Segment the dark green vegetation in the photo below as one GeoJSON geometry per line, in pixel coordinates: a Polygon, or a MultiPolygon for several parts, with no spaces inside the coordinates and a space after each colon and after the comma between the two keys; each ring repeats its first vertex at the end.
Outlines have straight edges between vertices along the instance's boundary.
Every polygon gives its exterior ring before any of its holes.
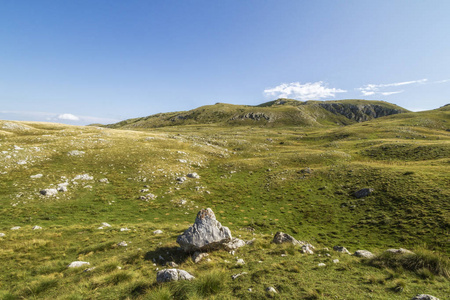
{"type": "MultiPolygon", "coordinates": [[[[0,238],[0,298],[9,299],[244,299],[268,297],[264,289],[271,285],[280,292],[275,298],[324,299],[409,299],[418,293],[428,293],[444,300],[450,293],[449,268],[450,238],[450,111],[446,107],[432,111],[396,114],[359,123],[345,117],[350,126],[325,116],[312,126],[274,125],[251,119],[239,124],[198,124],[128,131],[89,127],[76,127],[57,124],[1,121],[0,126],[0,232],[6,235],[0,238]],[[210,260],[194,264],[189,256],[179,251],[175,240],[194,220],[198,209],[211,206],[221,224],[229,227],[234,235],[246,240],[256,239],[253,244],[237,250],[235,257],[224,251],[209,253],[210,260]],[[156,283],[156,268],[163,269],[164,261],[174,261],[197,278],[194,282],[156,283]],[[317,250],[315,255],[301,254],[298,247],[270,244],[275,231],[282,231],[313,244],[317,250]],[[379,255],[371,261],[331,251],[333,245],[341,245],[352,251],[366,249],[379,255]],[[68,191],[48,197],[39,194],[40,190],[65,182],[69,182],[68,191]],[[386,249],[400,247],[414,251],[417,255],[398,256],[384,253],[386,249]],[[83,272],[87,268],[68,269],[67,265],[76,260],[89,261],[93,271],[83,272]],[[375,192],[364,198],[356,199],[353,193],[362,188],[372,188],[375,192]],[[178,185],[176,178],[197,171],[201,179],[190,178],[178,185]],[[140,200],[139,196],[153,193],[157,199],[140,200]],[[73,179],[82,174],[93,176],[92,180],[73,179]],[[237,267],[236,257],[243,258],[247,264],[237,267]],[[232,281],[231,275],[243,272],[248,273],[232,281]],[[164,231],[160,236],[152,234],[157,228],[164,231]],[[104,221],[112,225],[98,230],[104,221]],[[127,248],[116,245],[126,240],[127,248]],[[41,230],[31,230],[34,225],[42,226],[41,230]],[[29,178],[37,174],[44,174],[41,178],[29,178]],[[73,149],[85,152],[73,155],[73,149]],[[14,226],[21,226],[20,230],[9,230],[14,226]],[[98,181],[106,177],[110,183],[98,181]]],[[[268,112],[286,109],[285,105],[274,102],[262,105],[268,112]]],[[[300,107],[319,110],[318,103],[306,104],[292,102],[300,107]]],[[[329,112],[335,118],[345,118],[329,112]]]]}

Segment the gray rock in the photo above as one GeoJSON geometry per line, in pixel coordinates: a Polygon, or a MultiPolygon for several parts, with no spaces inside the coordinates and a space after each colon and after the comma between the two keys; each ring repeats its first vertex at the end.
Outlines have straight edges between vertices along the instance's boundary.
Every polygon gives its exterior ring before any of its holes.
{"type": "Polygon", "coordinates": [[[327,265],[324,263],[320,263],[319,262],[318,267],[324,267],[327,265]]]}
{"type": "Polygon", "coordinates": [[[58,184],[57,191],[62,192],[66,192],[68,190],[67,187],[69,183],[65,182],[67,183],[62,183],[58,184]]]}
{"type": "Polygon", "coordinates": [[[45,190],[41,190],[40,193],[41,194],[45,196],[53,196],[57,194],[58,193],[57,189],[43,189],[45,190]]]}
{"type": "Polygon", "coordinates": [[[98,180],[100,181],[98,182],[103,183],[109,183],[109,180],[107,178],[103,178],[98,180]]]}
{"type": "Polygon", "coordinates": [[[236,263],[238,265],[244,265],[245,263],[246,262],[242,259],[238,259],[236,263]]]}
{"type": "Polygon", "coordinates": [[[11,230],[18,230],[22,228],[19,226],[15,226],[10,229],[11,230]]]}
{"type": "Polygon", "coordinates": [[[198,179],[201,177],[196,173],[195,172],[187,174],[187,177],[192,178],[198,179]]]}
{"type": "Polygon", "coordinates": [[[345,247],[341,246],[335,246],[334,245],[333,250],[338,252],[347,254],[351,254],[345,247]]]}
{"type": "Polygon", "coordinates": [[[426,294],[419,294],[417,295],[410,300],[439,300],[439,299],[433,296],[426,294]]]}
{"type": "Polygon", "coordinates": [[[130,231],[130,229],[126,228],[120,228],[120,231],[123,232],[130,231]]]}
{"type": "Polygon", "coordinates": [[[118,246],[125,247],[129,245],[124,241],[121,242],[116,245],[118,246]]]}
{"type": "Polygon", "coordinates": [[[113,227],[111,225],[105,222],[104,221],[101,225],[103,226],[101,227],[113,227]]]}
{"type": "Polygon", "coordinates": [[[162,283],[162,282],[166,282],[182,280],[191,280],[195,278],[194,276],[183,270],[177,269],[165,269],[157,272],[157,282],[162,283]]]}
{"type": "Polygon", "coordinates": [[[186,181],[186,177],[177,177],[176,179],[178,183],[184,183],[182,182],[186,181]]]}
{"type": "Polygon", "coordinates": [[[153,231],[153,233],[154,235],[163,234],[163,231],[161,230],[157,230],[153,231]]]}
{"type": "Polygon", "coordinates": [[[91,268],[86,269],[82,272],[91,272],[97,268],[95,267],[91,267],[91,268]]]}
{"type": "Polygon", "coordinates": [[[354,193],[354,196],[357,198],[361,198],[369,196],[369,195],[375,190],[371,188],[364,188],[354,193]]]}
{"type": "Polygon", "coordinates": [[[232,280],[234,280],[239,277],[243,275],[245,275],[248,273],[246,272],[241,272],[243,273],[236,274],[231,276],[232,280]]]}
{"type": "Polygon", "coordinates": [[[192,261],[193,259],[194,263],[198,263],[205,257],[209,256],[209,254],[208,253],[196,252],[192,255],[192,261]]]}
{"type": "Polygon", "coordinates": [[[415,254],[411,251],[403,248],[398,248],[400,249],[387,249],[386,252],[394,253],[399,254],[415,254]]]}
{"type": "Polygon", "coordinates": [[[72,180],[92,180],[94,179],[92,175],[91,177],[89,174],[80,174],[82,175],[78,175],[72,180]]]}
{"type": "Polygon", "coordinates": [[[278,244],[286,243],[290,243],[294,245],[303,245],[303,243],[295,239],[295,238],[288,234],[281,232],[277,232],[274,237],[272,242],[278,244]]]}
{"type": "Polygon", "coordinates": [[[4,233],[0,233],[0,237],[4,237],[6,235],[4,233]]]}
{"type": "Polygon", "coordinates": [[[35,175],[31,175],[30,178],[33,179],[37,179],[43,177],[43,174],[37,174],[35,175]]]}
{"type": "Polygon", "coordinates": [[[200,210],[198,213],[194,224],[190,227],[181,235],[177,237],[177,242],[185,252],[190,252],[212,250],[222,248],[224,243],[230,242],[232,238],[230,230],[226,227],[221,225],[221,223],[217,221],[214,212],[209,208],[200,210]]]}
{"type": "Polygon", "coordinates": [[[174,263],[176,262],[171,261],[169,262],[167,262],[166,265],[171,267],[174,268],[178,267],[178,264],[174,263]]]}
{"type": "Polygon", "coordinates": [[[354,255],[358,257],[368,258],[372,258],[376,256],[375,255],[369,251],[365,250],[359,250],[355,251],[354,255]]]}
{"type": "Polygon", "coordinates": [[[87,265],[91,265],[90,264],[89,262],[79,261],[75,261],[71,263],[68,266],[68,268],[76,268],[87,265]]]}
{"type": "Polygon", "coordinates": [[[310,244],[303,244],[301,248],[301,252],[305,254],[314,254],[313,250],[316,248],[310,244]]]}
{"type": "Polygon", "coordinates": [[[268,287],[267,289],[266,287],[266,292],[270,293],[274,293],[277,294],[278,293],[274,287],[268,287]]]}
{"type": "Polygon", "coordinates": [[[40,226],[36,226],[38,225],[34,226],[31,228],[34,230],[40,230],[43,228],[40,226]]]}
{"type": "Polygon", "coordinates": [[[336,264],[337,263],[339,263],[339,259],[334,259],[332,262],[336,264]]]}
{"type": "Polygon", "coordinates": [[[70,156],[81,156],[85,154],[85,152],[83,151],[75,150],[71,150],[73,151],[69,151],[68,154],[70,156]]]}
{"type": "Polygon", "coordinates": [[[226,243],[223,244],[223,248],[227,251],[230,251],[235,250],[246,245],[246,242],[242,240],[237,238],[233,238],[230,242],[226,243]]]}

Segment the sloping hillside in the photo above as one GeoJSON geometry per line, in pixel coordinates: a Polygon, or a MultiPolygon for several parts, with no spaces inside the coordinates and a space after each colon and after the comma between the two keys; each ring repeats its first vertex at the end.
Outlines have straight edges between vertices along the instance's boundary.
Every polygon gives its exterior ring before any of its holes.
{"type": "Polygon", "coordinates": [[[381,101],[351,100],[329,101],[309,101],[303,102],[290,99],[279,99],[256,106],[235,105],[220,103],[204,106],[188,111],[165,113],[161,113],[145,117],[125,120],[115,124],[107,125],[108,128],[151,128],[181,125],[206,124],[229,125],[255,125],[271,127],[275,127],[288,125],[305,126],[340,125],[347,125],[389,115],[407,112],[407,110],[395,105],[381,101]]]}

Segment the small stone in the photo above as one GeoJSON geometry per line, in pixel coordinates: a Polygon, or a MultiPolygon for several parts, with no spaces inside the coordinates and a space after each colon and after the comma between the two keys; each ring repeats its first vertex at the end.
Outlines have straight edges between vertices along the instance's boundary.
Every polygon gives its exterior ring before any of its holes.
{"type": "Polygon", "coordinates": [[[208,253],[196,252],[192,255],[192,261],[193,259],[194,263],[199,263],[203,258],[208,256],[209,255],[208,253]]]}
{"type": "Polygon", "coordinates": [[[75,176],[76,177],[72,180],[92,180],[94,179],[92,175],[91,177],[89,174],[83,174],[75,176]]]}
{"type": "Polygon", "coordinates": [[[303,244],[290,235],[282,232],[277,232],[274,237],[272,242],[276,244],[289,243],[293,244],[294,245],[299,245],[303,244]]]}
{"type": "Polygon", "coordinates": [[[183,270],[177,269],[165,269],[157,272],[157,282],[162,283],[162,282],[166,282],[182,280],[191,280],[195,278],[194,276],[193,276],[189,273],[183,270]]]}
{"type": "Polygon", "coordinates": [[[320,263],[319,262],[318,267],[324,267],[327,265],[324,263],[320,263]]]}
{"type": "Polygon", "coordinates": [[[9,230],[18,230],[22,228],[20,226],[16,226],[14,227],[13,227],[9,230]]]}
{"type": "Polygon", "coordinates": [[[41,194],[45,196],[53,196],[57,194],[58,193],[57,189],[43,189],[45,190],[41,190],[40,193],[41,194]]]}
{"type": "Polygon", "coordinates": [[[201,177],[196,173],[195,172],[187,174],[187,177],[192,178],[198,179],[201,177]]]}
{"type": "Polygon", "coordinates": [[[69,151],[68,154],[70,156],[81,156],[85,154],[85,152],[83,151],[75,150],[71,150],[73,151],[69,151]]]}
{"type": "Polygon", "coordinates": [[[96,269],[96,267],[90,267],[92,268],[85,269],[84,272],[90,272],[96,269]]]}
{"type": "Polygon", "coordinates": [[[0,233],[0,237],[4,237],[6,235],[4,233],[0,233]]]}
{"type": "Polygon", "coordinates": [[[338,252],[347,254],[351,254],[345,247],[341,246],[335,246],[334,245],[333,250],[338,252]]]}
{"type": "Polygon", "coordinates": [[[246,262],[242,259],[238,259],[236,263],[238,265],[244,265],[245,263],[246,262]]]}
{"type": "Polygon", "coordinates": [[[235,250],[246,245],[246,242],[240,239],[236,238],[232,238],[232,239],[230,242],[226,243],[223,244],[223,248],[227,251],[230,251],[235,250]]]}
{"type": "Polygon", "coordinates": [[[417,295],[410,300],[439,300],[439,299],[431,295],[425,294],[419,294],[417,295]]]}
{"type": "Polygon", "coordinates": [[[186,177],[178,177],[176,178],[177,182],[182,183],[185,181],[186,181],[186,177]]]}
{"type": "Polygon", "coordinates": [[[129,231],[131,229],[125,228],[120,228],[120,231],[123,232],[129,231]]]}
{"type": "Polygon", "coordinates": [[[267,289],[266,287],[266,292],[271,293],[277,294],[278,293],[274,287],[268,287],[267,289]]]}
{"type": "Polygon", "coordinates": [[[302,253],[307,254],[314,254],[313,249],[315,248],[310,244],[304,244],[306,245],[302,245],[301,250],[302,253]]]}
{"type": "Polygon", "coordinates": [[[129,245],[124,241],[121,242],[116,245],[123,247],[125,247],[129,245]]]}
{"type": "Polygon", "coordinates": [[[247,292],[248,290],[248,292],[252,292],[252,288],[248,288],[247,292]]]}
{"type": "Polygon", "coordinates": [[[239,277],[243,275],[245,275],[248,273],[246,272],[241,272],[243,273],[236,274],[231,276],[232,280],[234,280],[239,277]]]}
{"type": "Polygon", "coordinates": [[[33,230],[39,230],[43,228],[40,226],[36,226],[38,225],[32,227],[33,230]]]}
{"type": "Polygon", "coordinates": [[[109,180],[107,178],[103,178],[98,180],[100,181],[98,182],[103,183],[109,183],[109,180]]]}
{"type": "Polygon", "coordinates": [[[178,264],[174,263],[176,262],[171,261],[166,263],[168,264],[167,265],[173,268],[179,267],[178,266],[178,264]]]}
{"type": "Polygon", "coordinates": [[[360,198],[366,197],[370,195],[374,190],[375,189],[369,188],[364,188],[354,193],[354,196],[359,199],[360,198]]]}
{"type": "Polygon", "coordinates": [[[161,230],[157,230],[153,231],[153,233],[154,235],[163,234],[163,231],[161,230]]]}
{"type": "Polygon", "coordinates": [[[415,254],[411,251],[403,248],[398,248],[400,249],[387,249],[386,252],[389,252],[399,254],[415,254]]]}
{"type": "Polygon", "coordinates": [[[339,263],[339,259],[335,259],[334,258],[333,263],[337,264],[335,263],[339,263]]]}
{"type": "Polygon", "coordinates": [[[75,261],[71,263],[68,266],[68,268],[76,268],[86,265],[90,265],[90,263],[89,262],[79,261],[75,261]]]}
{"type": "Polygon", "coordinates": [[[42,175],[44,174],[38,174],[34,175],[31,175],[30,178],[33,179],[38,179],[44,176],[42,175]]]}
{"type": "Polygon", "coordinates": [[[357,250],[356,252],[355,250],[354,256],[366,258],[371,258],[375,257],[375,255],[369,251],[365,250],[357,250]]]}
{"type": "Polygon", "coordinates": [[[104,227],[113,227],[111,225],[105,222],[104,222],[100,224],[104,227]]]}

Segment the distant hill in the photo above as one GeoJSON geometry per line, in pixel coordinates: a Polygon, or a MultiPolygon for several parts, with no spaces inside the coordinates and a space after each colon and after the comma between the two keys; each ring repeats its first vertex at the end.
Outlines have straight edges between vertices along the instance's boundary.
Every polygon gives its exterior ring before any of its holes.
{"type": "Polygon", "coordinates": [[[299,101],[291,99],[279,99],[255,106],[245,105],[236,105],[221,103],[204,106],[188,111],[161,113],[145,117],[130,119],[105,126],[109,128],[151,128],[180,125],[210,124],[227,125],[233,126],[238,125],[257,125],[270,127],[290,125],[305,126],[338,125],[348,125],[390,115],[408,112],[408,110],[393,104],[382,101],[352,100],[324,101],[299,101]]]}

